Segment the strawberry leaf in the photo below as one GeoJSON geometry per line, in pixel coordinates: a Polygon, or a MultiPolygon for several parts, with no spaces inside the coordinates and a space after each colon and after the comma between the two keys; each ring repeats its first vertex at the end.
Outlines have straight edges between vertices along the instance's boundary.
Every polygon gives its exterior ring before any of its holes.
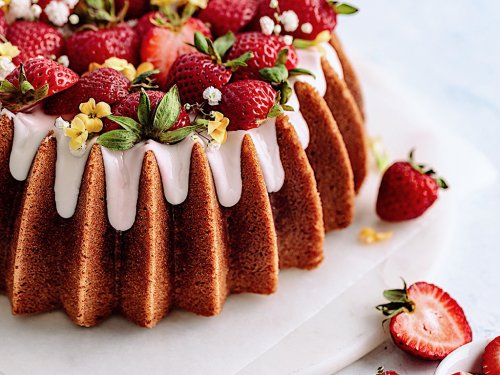
{"type": "Polygon", "coordinates": [[[249,51],[235,59],[227,61],[227,62],[223,64],[225,66],[229,68],[234,72],[235,71],[240,67],[246,67],[247,65],[247,61],[251,59],[254,56],[252,52],[249,51]]]}
{"type": "Polygon", "coordinates": [[[139,123],[144,126],[147,126],[150,117],[151,107],[150,101],[149,97],[146,92],[142,87],[141,89],[140,98],[138,110],[138,115],[139,123]]]}
{"type": "Polygon", "coordinates": [[[106,148],[113,151],[124,151],[128,150],[133,147],[136,143],[140,141],[140,137],[136,134],[127,130],[114,130],[101,135],[97,140],[97,143],[106,148]]]}
{"type": "Polygon", "coordinates": [[[6,80],[4,80],[0,82],[0,92],[2,93],[6,93],[13,94],[18,92],[18,88],[15,86],[10,82],[6,80]]]}
{"type": "Polygon", "coordinates": [[[236,38],[233,32],[229,32],[224,35],[218,38],[214,41],[214,48],[218,55],[222,58],[232,46],[235,42],[236,38]]]}
{"type": "Polygon", "coordinates": [[[314,78],[316,78],[316,76],[310,71],[306,69],[300,68],[293,68],[288,71],[290,76],[295,76],[306,75],[311,76],[314,78]]]}
{"type": "Polygon", "coordinates": [[[403,289],[399,289],[387,290],[383,292],[384,297],[389,301],[389,303],[377,305],[376,309],[382,312],[384,316],[391,318],[397,315],[402,312],[413,312],[415,308],[414,302],[409,299],[407,286],[405,281],[403,280],[404,285],[403,289]]]}
{"type": "Polygon", "coordinates": [[[278,117],[284,113],[283,109],[280,104],[275,104],[271,109],[267,117],[270,118],[274,118],[278,117]]]}
{"type": "Polygon", "coordinates": [[[207,39],[203,34],[199,32],[195,32],[194,37],[194,45],[197,50],[203,53],[208,55],[210,54],[209,45],[207,39]]]}
{"type": "Polygon", "coordinates": [[[181,103],[177,86],[175,84],[158,104],[154,118],[153,125],[153,130],[165,131],[172,127],[178,118],[181,110],[181,103]]]}
{"type": "Polygon", "coordinates": [[[132,85],[140,85],[144,83],[148,83],[148,84],[152,82],[151,76],[159,73],[161,71],[156,69],[154,70],[147,71],[143,73],[142,73],[138,76],[132,81],[132,85]]]}
{"type": "Polygon", "coordinates": [[[191,134],[193,132],[199,129],[203,125],[193,125],[187,126],[182,128],[171,131],[162,132],[159,136],[159,140],[161,143],[168,144],[176,143],[181,141],[191,134]]]}
{"type": "Polygon", "coordinates": [[[285,65],[281,64],[278,64],[277,66],[264,68],[259,70],[260,75],[267,81],[272,83],[279,84],[280,84],[287,81],[288,77],[288,70],[287,70],[285,65]]]}
{"type": "Polygon", "coordinates": [[[289,50],[286,48],[284,48],[280,50],[277,56],[276,62],[275,65],[282,64],[282,65],[286,65],[286,64],[288,57],[289,50]]]}
{"type": "Polygon", "coordinates": [[[334,5],[334,9],[337,14],[344,15],[349,15],[357,13],[359,10],[359,9],[351,5],[344,3],[340,3],[342,4],[336,4],[334,5]]]}
{"type": "Polygon", "coordinates": [[[140,138],[141,132],[141,125],[138,123],[133,119],[128,117],[120,116],[109,115],[107,118],[112,121],[118,124],[122,127],[127,131],[134,134],[139,138],[140,138]]]}
{"type": "Polygon", "coordinates": [[[43,99],[47,96],[49,90],[49,86],[50,85],[46,84],[41,87],[41,88],[34,90],[32,103],[35,103],[43,99]]]}

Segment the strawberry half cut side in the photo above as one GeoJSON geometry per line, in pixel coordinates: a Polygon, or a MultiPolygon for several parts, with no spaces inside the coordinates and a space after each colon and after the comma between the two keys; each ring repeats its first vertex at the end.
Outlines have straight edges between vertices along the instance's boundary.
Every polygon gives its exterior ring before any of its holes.
{"type": "Polygon", "coordinates": [[[483,357],[482,368],[485,375],[496,375],[500,374],[500,336],[498,336],[487,345],[483,357]]]}
{"type": "Polygon", "coordinates": [[[450,295],[435,285],[424,282],[418,282],[407,288],[405,283],[403,289],[388,290],[384,292],[384,297],[390,302],[376,307],[390,320],[390,333],[395,344],[404,351],[418,358],[429,360],[439,360],[444,358],[451,352],[467,343],[472,341],[472,331],[463,310],[450,295]]]}

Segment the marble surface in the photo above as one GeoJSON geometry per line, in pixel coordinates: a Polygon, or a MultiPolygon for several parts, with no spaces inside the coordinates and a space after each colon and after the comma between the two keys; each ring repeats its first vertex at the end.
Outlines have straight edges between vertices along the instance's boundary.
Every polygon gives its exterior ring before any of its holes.
{"type": "MultiPolygon", "coordinates": [[[[468,140],[485,154],[498,172],[500,168],[500,45],[500,3],[488,0],[467,1],[463,0],[452,0],[409,2],[359,0],[355,3],[362,9],[356,17],[340,19],[339,33],[348,51],[382,68],[394,80],[412,92],[418,100],[418,108],[436,124],[468,140]]],[[[500,262],[500,183],[496,181],[473,196],[460,197],[458,214],[455,219],[453,237],[443,260],[431,280],[450,292],[464,307],[476,339],[500,335],[500,273],[498,269],[500,262]]],[[[388,337],[388,341],[363,358],[338,373],[342,375],[373,374],[379,365],[398,370],[401,375],[432,375],[438,363],[419,361],[408,356],[395,347],[388,337]]]]}

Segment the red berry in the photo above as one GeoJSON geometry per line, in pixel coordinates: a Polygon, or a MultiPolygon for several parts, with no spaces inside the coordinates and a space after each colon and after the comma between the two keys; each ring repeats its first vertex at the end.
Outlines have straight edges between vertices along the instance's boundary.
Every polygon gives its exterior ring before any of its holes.
{"type": "Polygon", "coordinates": [[[149,0],[115,0],[115,6],[117,15],[121,11],[124,6],[126,1],[128,1],[128,9],[126,15],[126,19],[136,19],[140,17],[146,13],[149,9],[149,0]]]}
{"type": "Polygon", "coordinates": [[[133,65],[137,65],[138,61],[139,38],[132,28],[124,22],[118,25],[110,28],[106,28],[95,30],[86,30],[74,33],[67,39],[67,52],[71,67],[78,73],[82,74],[88,70],[90,63],[95,62],[100,64],[110,57],[116,57],[124,59],[133,65]]]}
{"type": "Polygon", "coordinates": [[[376,308],[383,311],[385,315],[397,314],[390,319],[390,332],[394,343],[404,351],[421,359],[434,360],[442,359],[454,350],[472,340],[472,330],[461,307],[450,295],[437,286],[423,282],[418,282],[406,289],[386,291],[385,295],[391,295],[390,304],[381,305],[376,308]]]}
{"type": "Polygon", "coordinates": [[[180,55],[196,51],[196,49],[186,43],[194,44],[194,33],[198,31],[210,38],[210,33],[206,26],[199,19],[191,18],[178,30],[165,27],[154,27],[149,30],[142,41],[141,52],[141,57],[142,61],[151,62],[155,68],[160,70],[160,73],[156,76],[156,80],[161,88],[166,88],[166,83],[169,72],[174,62],[180,55]]]}
{"type": "Polygon", "coordinates": [[[462,372],[457,372],[452,375],[474,375],[468,372],[464,372],[460,371],[462,372]]]}
{"type": "Polygon", "coordinates": [[[413,219],[420,216],[437,200],[439,187],[438,182],[433,176],[433,173],[423,173],[426,171],[410,162],[397,162],[388,168],[384,174],[380,186],[376,206],[377,213],[380,218],[387,221],[400,221],[413,219]]]}
{"type": "Polygon", "coordinates": [[[134,27],[134,30],[139,37],[142,44],[142,40],[149,30],[155,27],[151,21],[155,19],[155,17],[160,13],[158,12],[149,12],[145,14],[139,19],[138,19],[137,23],[134,27]]]}
{"type": "Polygon", "coordinates": [[[199,15],[199,18],[205,22],[209,23],[215,35],[221,36],[230,31],[236,33],[246,26],[254,18],[257,13],[259,0],[249,0],[245,1],[237,0],[211,0],[206,9],[202,10],[199,15]]]}
{"type": "Polygon", "coordinates": [[[12,60],[17,66],[19,63],[27,61],[28,59],[41,56],[49,58],[53,55],[57,57],[60,56],[64,48],[64,40],[62,34],[54,28],[42,22],[24,21],[16,21],[7,29],[7,38],[11,43],[19,48],[20,54],[12,60]]]}
{"type": "MultiPolygon", "coordinates": [[[[140,92],[136,92],[126,97],[112,107],[112,114],[116,116],[122,116],[131,118],[138,121],[138,111],[140,100],[140,92]]],[[[190,119],[185,109],[181,107],[181,111],[177,120],[169,130],[175,130],[190,125],[190,119]]],[[[151,111],[154,112],[158,104],[164,98],[165,92],[147,90],[146,92],[150,100],[151,111]]],[[[121,129],[121,126],[110,120],[106,119],[104,122],[104,132],[121,129]]]]}
{"type": "Polygon", "coordinates": [[[500,336],[498,336],[487,345],[483,357],[482,368],[485,375],[496,375],[500,374],[500,336]]]}
{"type": "Polygon", "coordinates": [[[185,54],[178,57],[171,68],[167,81],[169,86],[177,84],[182,102],[192,104],[204,102],[203,93],[205,89],[211,86],[220,89],[229,82],[232,73],[231,70],[213,61],[210,56],[197,52],[185,54]]]}
{"type": "MultiPolygon", "coordinates": [[[[48,90],[47,97],[67,89],[76,84],[79,78],[78,75],[71,70],[52,60],[41,58],[31,58],[24,63],[23,66],[27,81],[33,86],[35,90],[40,88],[46,84],[48,84],[49,89],[48,90]]],[[[18,67],[6,77],[7,81],[11,82],[14,86],[19,87],[19,79],[20,67],[18,67]]]]}
{"type": "MultiPolygon", "coordinates": [[[[336,21],[337,15],[332,5],[330,5],[324,0],[279,0],[279,9],[281,14],[286,11],[293,11],[298,16],[299,22],[298,28],[294,31],[283,30],[283,32],[296,38],[308,40],[312,40],[316,38],[319,33],[326,30],[333,31],[336,25],[336,21]],[[309,33],[302,31],[301,25],[310,23],[313,30],[309,33]]],[[[274,15],[277,10],[270,7],[270,1],[262,1],[260,4],[256,21],[258,21],[261,17],[266,16],[271,17],[274,21],[274,15]]],[[[260,31],[260,27],[259,22],[254,22],[252,26],[254,30],[260,31]]]]}
{"type": "Polygon", "coordinates": [[[4,11],[0,9],[0,35],[6,37],[7,33],[8,25],[7,21],[5,17],[4,11]]]}
{"type": "Polygon", "coordinates": [[[231,121],[227,130],[248,130],[260,126],[260,122],[266,119],[275,101],[276,93],[273,89],[270,84],[262,81],[252,80],[242,80],[227,85],[222,88],[222,98],[218,109],[231,121]]]}
{"type": "Polygon", "coordinates": [[[288,55],[286,67],[289,69],[296,67],[298,60],[296,49],[292,46],[287,46],[280,37],[274,35],[268,36],[258,32],[248,32],[239,34],[228,56],[229,60],[234,59],[248,51],[252,51],[254,55],[247,63],[248,67],[241,67],[233,74],[233,80],[252,79],[262,79],[259,73],[259,70],[267,67],[271,67],[275,66],[276,60],[279,52],[283,49],[288,49],[288,55]]]}
{"type": "Polygon", "coordinates": [[[390,370],[385,371],[383,367],[380,367],[377,371],[376,375],[400,375],[397,372],[390,370]]]}
{"type": "Polygon", "coordinates": [[[73,115],[78,113],[80,103],[88,101],[90,98],[94,98],[97,102],[103,101],[111,105],[119,101],[129,95],[129,91],[130,82],[122,73],[110,68],[101,68],[85,75],[72,87],[68,90],[52,97],[45,104],[44,110],[47,114],[58,115],[73,115]]]}

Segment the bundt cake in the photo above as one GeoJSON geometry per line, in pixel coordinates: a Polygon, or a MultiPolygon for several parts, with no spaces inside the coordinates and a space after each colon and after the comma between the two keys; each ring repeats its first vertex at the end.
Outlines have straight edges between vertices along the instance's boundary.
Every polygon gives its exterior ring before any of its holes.
{"type": "Polygon", "coordinates": [[[63,15],[53,13],[53,8],[32,4],[31,18],[7,9],[8,30],[20,22],[34,35],[42,24],[45,35],[38,39],[20,38],[0,44],[0,99],[3,106],[0,119],[0,289],[10,300],[13,314],[31,314],[63,309],[75,324],[90,327],[117,312],[140,326],[153,327],[175,307],[208,317],[219,313],[229,293],[271,294],[277,289],[279,268],[313,269],[322,262],[325,232],[346,227],[353,221],[355,197],[367,173],[362,94],[353,69],[333,31],[338,13],[354,13],[354,7],[325,0],[291,0],[267,1],[212,0],[207,4],[201,1],[154,1],[132,7],[137,18],[137,9],[156,8],[136,21],[122,21],[129,16],[125,5],[117,16],[114,9],[97,9],[95,2],[82,1],[73,9],[69,4],[63,15]],[[63,43],[56,54],[50,39],[63,43]],[[64,37],[56,27],[64,26],[64,37]]]}

